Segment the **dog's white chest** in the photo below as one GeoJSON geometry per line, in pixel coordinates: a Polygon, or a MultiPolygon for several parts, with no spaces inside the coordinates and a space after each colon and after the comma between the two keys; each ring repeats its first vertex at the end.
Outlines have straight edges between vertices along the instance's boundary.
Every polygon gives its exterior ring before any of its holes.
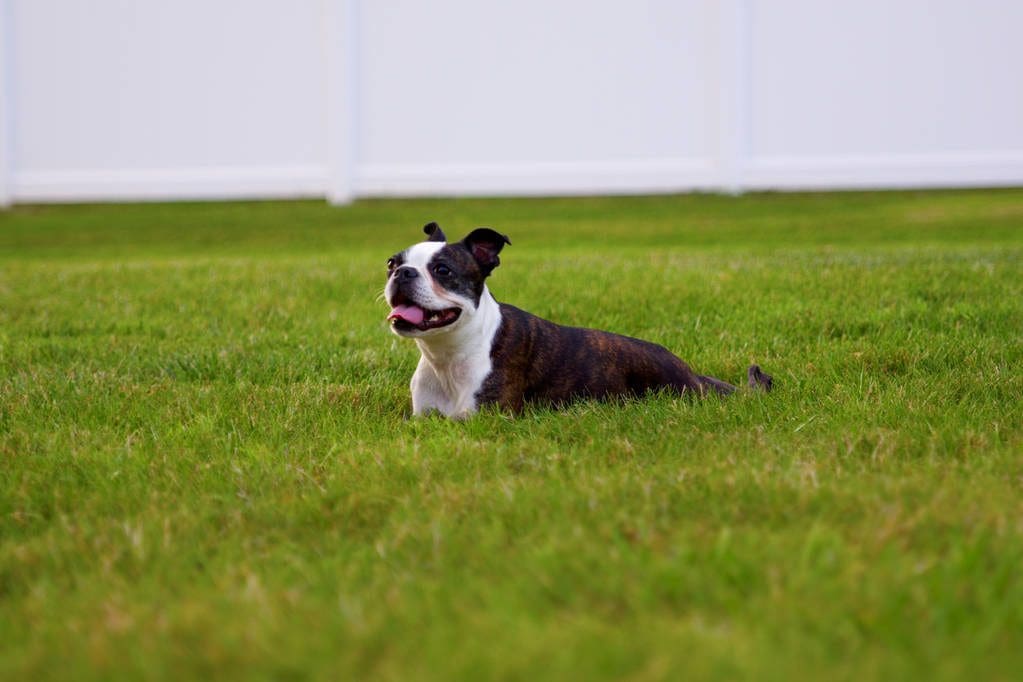
{"type": "Polygon", "coordinates": [[[418,367],[412,378],[411,389],[414,415],[423,415],[435,410],[448,417],[463,417],[474,413],[478,407],[476,397],[491,369],[491,363],[488,352],[485,357],[471,357],[450,363],[441,367],[435,367],[425,357],[421,357],[418,367]]]}
{"type": "Polygon", "coordinates": [[[465,313],[465,324],[444,337],[416,340],[422,355],[411,381],[413,411],[416,416],[435,411],[449,417],[465,417],[477,411],[477,395],[492,370],[491,348],[500,323],[499,305],[486,290],[477,310],[465,313]]]}

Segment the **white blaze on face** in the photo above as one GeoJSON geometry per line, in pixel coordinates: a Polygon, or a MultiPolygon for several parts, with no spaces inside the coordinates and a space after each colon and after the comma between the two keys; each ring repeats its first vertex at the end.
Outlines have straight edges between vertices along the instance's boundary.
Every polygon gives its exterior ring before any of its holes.
{"type": "MultiPolygon", "coordinates": [[[[432,278],[427,268],[428,264],[435,254],[446,245],[442,242],[424,242],[412,246],[404,252],[404,261],[401,267],[410,267],[415,269],[419,275],[414,281],[411,288],[406,288],[406,292],[417,306],[430,310],[450,307],[450,304],[446,304],[437,297],[431,284],[432,278]]],[[[397,286],[396,278],[392,276],[387,285],[387,297],[390,302],[397,286]]],[[[410,320],[417,325],[420,320],[410,320]]]]}
{"type": "Polygon", "coordinates": [[[410,247],[404,252],[405,258],[404,265],[415,267],[419,271],[421,275],[428,275],[426,267],[432,258],[443,248],[447,245],[445,242],[421,242],[410,247]]]}

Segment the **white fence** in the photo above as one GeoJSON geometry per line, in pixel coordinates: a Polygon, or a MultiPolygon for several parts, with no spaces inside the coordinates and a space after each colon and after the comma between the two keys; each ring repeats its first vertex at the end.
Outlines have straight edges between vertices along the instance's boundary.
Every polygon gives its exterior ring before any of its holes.
{"type": "Polygon", "coordinates": [[[0,0],[0,202],[295,196],[326,196],[337,202],[360,196],[412,195],[629,193],[707,190],[999,185],[1023,185],[1023,2],[1016,0],[647,0],[0,0]]]}

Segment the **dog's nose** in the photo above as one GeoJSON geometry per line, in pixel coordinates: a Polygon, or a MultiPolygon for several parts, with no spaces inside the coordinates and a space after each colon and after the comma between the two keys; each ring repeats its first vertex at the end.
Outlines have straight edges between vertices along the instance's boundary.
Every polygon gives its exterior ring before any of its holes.
{"type": "Polygon", "coordinates": [[[396,273],[396,279],[401,280],[411,280],[417,278],[419,275],[418,271],[414,268],[409,266],[401,266],[396,273]]]}

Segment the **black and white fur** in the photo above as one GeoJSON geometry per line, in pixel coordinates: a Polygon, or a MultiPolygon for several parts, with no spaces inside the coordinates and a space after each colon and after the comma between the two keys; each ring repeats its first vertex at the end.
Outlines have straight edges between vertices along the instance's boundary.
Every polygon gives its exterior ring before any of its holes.
{"type": "MultiPolygon", "coordinates": [[[[384,295],[390,304],[406,299],[429,311],[460,309],[458,319],[443,327],[424,330],[400,324],[392,317],[392,330],[400,336],[414,338],[422,356],[411,381],[413,414],[422,415],[435,411],[450,417],[464,417],[477,411],[479,390],[492,368],[490,353],[493,339],[501,322],[500,307],[485,285],[471,285],[476,278],[459,273],[459,286],[438,286],[436,269],[440,266],[451,270],[460,263],[463,267],[470,261],[465,257],[471,252],[455,253],[434,222],[423,228],[432,239],[416,244],[389,259],[389,276],[384,295]]],[[[477,237],[486,234],[477,230],[477,237]]]]}

